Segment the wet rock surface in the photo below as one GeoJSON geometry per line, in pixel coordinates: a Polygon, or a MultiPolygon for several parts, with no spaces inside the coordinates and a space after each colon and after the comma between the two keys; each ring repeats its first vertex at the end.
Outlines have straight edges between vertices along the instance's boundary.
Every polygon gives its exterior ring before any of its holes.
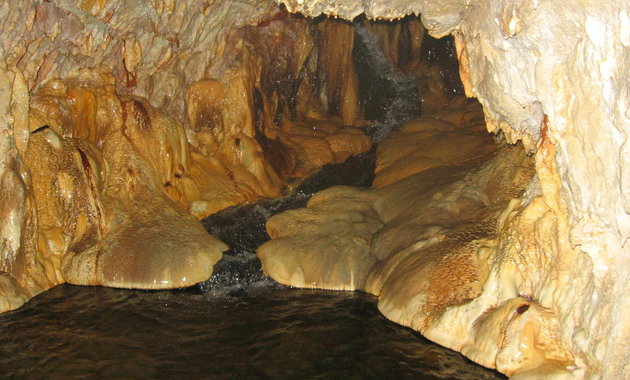
{"type": "Polygon", "coordinates": [[[354,154],[368,151],[372,144],[363,130],[356,105],[356,80],[351,74],[353,29],[340,21],[326,20],[316,23],[276,7],[271,2],[254,0],[197,5],[184,2],[126,2],[114,0],[95,2],[22,2],[20,6],[0,5],[2,40],[0,114],[0,189],[9,203],[0,208],[5,223],[0,230],[0,240],[5,241],[0,250],[0,275],[7,278],[0,289],[2,311],[18,306],[27,298],[60,283],[145,288],[183,287],[207,279],[226,245],[205,233],[197,220],[227,207],[281,195],[286,185],[309,175],[328,163],[341,163],[354,154]],[[332,41],[342,37],[349,42],[338,49],[332,41]],[[338,59],[345,60],[345,65],[328,65],[338,59]]]}
{"type": "MultiPolygon", "coordinates": [[[[286,184],[327,164],[370,149],[370,142],[364,133],[366,108],[384,109],[361,96],[361,73],[351,63],[360,41],[351,24],[322,17],[314,23],[292,11],[317,16],[323,13],[353,19],[364,12],[367,18],[396,19],[416,13],[434,37],[452,33],[465,95],[480,99],[487,128],[511,143],[520,141],[535,161],[536,175],[521,198],[507,205],[497,222],[496,238],[474,239],[481,231],[461,234],[474,240],[467,246],[455,246],[461,254],[443,260],[469,268],[477,264],[479,279],[487,274],[486,285],[468,308],[450,307],[425,334],[509,375],[629,378],[628,321],[627,241],[630,234],[630,153],[627,85],[630,61],[630,10],[627,0],[612,0],[594,8],[587,0],[553,1],[378,0],[354,1],[285,0],[287,10],[262,0],[212,2],[140,1],[3,1],[0,7],[0,189],[3,198],[0,207],[0,312],[18,307],[31,297],[64,281],[125,286],[208,276],[224,245],[207,237],[200,224],[182,213],[189,212],[200,218],[233,205],[282,194],[286,184]],[[448,321],[463,321],[478,328],[474,336],[448,321]],[[160,246],[153,237],[170,235],[174,241],[160,246]],[[479,317],[476,312],[489,306],[497,312],[479,317]],[[482,244],[477,258],[470,254],[471,245],[482,244]],[[168,231],[167,218],[182,218],[168,231]],[[106,274],[96,268],[101,256],[106,274]],[[485,261],[493,264],[486,274],[485,261]],[[167,273],[172,264],[178,273],[167,273]]],[[[379,37],[388,60],[419,78],[417,68],[424,69],[415,51],[436,56],[430,44],[422,48],[423,28],[418,19],[389,28],[365,25],[379,37]]],[[[422,96],[452,80],[453,66],[447,76],[435,71],[418,83],[424,115],[448,103],[448,97],[426,98],[422,96]]],[[[459,273],[467,282],[466,291],[430,301],[442,305],[473,296],[477,291],[472,270],[459,273]]],[[[415,303],[390,305],[389,314],[426,328],[412,316],[415,303]]],[[[408,173],[388,176],[378,187],[400,186],[408,173]]],[[[405,160],[393,153],[380,167],[381,173],[395,173],[390,164],[405,160]]],[[[392,282],[392,293],[416,292],[423,284],[409,286],[392,282]]],[[[424,263],[402,257],[400,262],[410,266],[408,279],[424,263]]],[[[437,279],[449,279],[449,271],[435,264],[437,279]]],[[[451,204],[443,215],[469,209],[451,204]]],[[[419,132],[408,130],[401,140],[416,138],[419,132]]],[[[440,172],[417,164],[412,171],[440,172]]],[[[453,241],[445,237],[442,246],[453,248],[453,241]]],[[[493,203],[493,192],[483,202],[493,203]]]]}
{"type": "Polygon", "coordinates": [[[520,276],[518,269],[530,260],[540,260],[532,256],[521,257],[518,251],[509,250],[498,233],[520,209],[520,200],[534,173],[532,160],[520,148],[497,143],[483,130],[480,105],[454,100],[451,108],[443,111],[450,121],[427,117],[410,122],[398,131],[393,132],[378,146],[376,187],[364,190],[345,186],[332,187],[317,193],[304,208],[286,211],[271,217],[267,223],[267,230],[272,239],[257,248],[264,272],[279,283],[295,287],[340,290],[361,290],[379,296],[379,308],[388,318],[418,331],[443,345],[463,352],[487,366],[493,366],[493,357],[521,355],[522,363],[501,363],[512,368],[544,362],[549,371],[563,372],[573,357],[558,340],[557,316],[532,299],[515,292],[502,284],[513,280],[528,284],[526,279],[542,276],[537,267],[528,265],[529,277],[520,276]],[[536,345],[518,345],[524,341],[537,341],[536,345]],[[414,155],[413,166],[405,161],[409,155],[414,155]],[[424,154],[439,146],[439,154],[424,154]],[[466,344],[472,338],[485,344],[466,344]],[[517,326],[530,326],[523,331],[517,326]]]}
{"type": "Polygon", "coordinates": [[[269,236],[265,228],[266,222],[271,216],[287,210],[304,207],[310,198],[317,192],[332,186],[341,185],[356,186],[360,188],[368,188],[373,181],[375,164],[375,148],[367,152],[351,157],[342,164],[330,164],[325,166],[319,171],[306,179],[295,188],[290,195],[278,199],[266,200],[250,204],[232,207],[205,218],[202,222],[210,234],[217,237],[231,248],[224,253],[223,257],[215,266],[213,276],[208,280],[199,285],[203,289],[216,287],[237,286],[246,286],[254,282],[263,281],[266,277],[262,272],[260,261],[255,253],[259,245],[269,240],[269,236]]]}
{"type": "MultiPolygon", "coordinates": [[[[314,174],[303,180],[285,197],[232,207],[203,219],[204,225],[209,232],[223,241],[231,247],[217,265],[213,277],[200,286],[207,287],[242,285],[265,279],[260,268],[260,261],[254,253],[261,244],[269,240],[265,225],[269,218],[283,211],[305,207],[310,198],[318,192],[334,186],[351,186],[362,189],[371,187],[375,178],[377,146],[387,135],[400,128],[408,121],[418,116],[420,111],[416,78],[412,73],[406,73],[396,66],[391,58],[386,56],[384,44],[388,43],[388,36],[380,36],[369,29],[370,24],[363,20],[354,23],[354,46],[352,54],[359,81],[359,105],[364,108],[365,116],[372,120],[364,129],[374,145],[369,151],[352,156],[340,164],[327,164],[314,174]]],[[[425,29],[421,27],[416,33],[423,33],[425,29]]]]}
{"type": "MultiPolygon", "coordinates": [[[[501,231],[501,257],[518,258],[520,269],[514,273],[509,259],[501,263],[513,276],[502,277],[502,286],[535,299],[558,317],[557,344],[542,343],[554,365],[540,364],[538,355],[519,353],[513,345],[502,354],[493,351],[484,359],[472,346],[483,345],[483,339],[469,339],[471,357],[511,374],[522,371],[524,377],[536,378],[561,374],[577,378],[629,378],[630,351],[626,349],[630,338],[629,318],[618,318],[630,309],[627,270],[630,265],[627,243],[630,232],[630,175],[630,146],[627,142],[630,126],[627,110],[629,101],[628,83],[630,62],[629,2],[622,0],[607,1],[605,6],[591,12],[588,1],[576,0],[560,3],[553,1],[519,2],[504,0],[471,3],[463,0],[434,1],[428,0],[362,1],[281,0],[289,10],[313,16],[327,14],[351,20],[364,12],[368,18],[396,19],[411,14],[421,15],[424,24],[435,37],[453,34],[459,63],[459,72],[466,95],[476,97],[483,106],[488,131],[502,133],[508,142],[522,141],[525,149],[535,156],[537,179],[523,205],[514,209],[509,229],[501,231]],[[566,349],[574,355],[575,362],[567,367],[558,352],[566,349]]],[[[531,339],[533,319],[510,332],[531,339]]]]}

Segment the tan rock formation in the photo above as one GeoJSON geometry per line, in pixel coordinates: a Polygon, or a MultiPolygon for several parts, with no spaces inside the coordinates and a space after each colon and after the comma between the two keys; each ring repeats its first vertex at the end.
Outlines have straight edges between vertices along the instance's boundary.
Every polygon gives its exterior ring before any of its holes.
{"type": "Polygon", "coordinates": [[[186,286],[207,279],[227,246],[207,234],[197,219],[224,208],[263,197],[279,196],[290,182],[332,162],[340,162],[371,147],[370,139],[359,129],[355,76],[351,74],[352,30],[344,21],[322,20],[318,25],[282,10],[270,1],[203,3],[165,1],[130,2],[113,0],[96,2],[74,1],[26,1],[17,6],[6,1],[0,5],[1,77],[0,126],[2,130],[0,176],[2,226],[0,230],[0,311],[13,309],[38,292],[60,283],[95,284],[120,287],[167,288],[186,286]],[[330,43],[341,35],[350,43],[340,50],[330,43]],[[345,60],[343,65],[327,64],[341,57],[345,60]]]}
{"type": "MultiPolygon", "coordinates": [[[[136,282],[153,287],[176,286],[207,278],[225,246],[204,233],[198,222],[179,211],[162,189],[163,177],[177,171],[180,161],[189,159],[183,130],[173,122],[155,124],[159,118],[145,102],[134,99],[120,100],[120,95],[133,93],[146,96],[166,109],[183,110],[184,99],[181,95],[187,84],[184,73],[192,73],[191,59],[180,59],[193,53],[196,38],[206,39],[201,54],[212,55],[216,49],[204,49],[217,44],[218,29],[200,27],[207,19],[202,10],[171,2],[157,2],[148,13],[145,2],[41,2],[29,1],[18,4],[6,2],[1,5],[2,97],[3,142],[0,151],[2,158],[2,221],[0,263],[3,299],[2,310],[16,307],[30,296],[66,280],[85,284],[106,283],[122,287],[136,282]],[[113,261],[107,251],[111,244],[131,249],[113,261]],[[164,219],[169,213],[181,219],[179,228],[168,230],[164,219]],[[155,208],[167,211],[164,215],[152,218],[140,216],[155,208]],[[175,235],[172,243],[160,243],[154,237],[175,235]],[[177,34],[187,28],[189,40],[180,43],[177,34]],[[154,92],[154,79],[161,84],[154,92]],[[117,80],[109,80],[113,72],[117,80]]],[[[239,7],[244,10],[242,4],[225,4],[216,16],[239,7]]],[[[227,26],[234,25],[239,20],[224,20],[227,26]]]]}
{"type": "MultiPolygon", "coordinates": [[[[288,10],[314,16],[324,13],[351,19],[363,13],[369,18],[394,19],[421,13],[424,26],[435,36],[454,35],[464,90],[482,103],[487,127],[511,143],[519,141],[534,158],[536,173],[523,196],[518,198],[526,160],[516,148],[488,153],[474,116],[461,113],[427,133],[425,120],[407,127],[381,147],[377,189],[363,192],[347,188],[331,189],[315,197],[307,210],[277,217],[269,229],[275,236],[303,247],[308,257],[323,259],[317,248],[334,246],[350,255],[338,268],[336,254],[309,268],[287,253],[267,270],[303,286],[358,288],[381,294],[381,310],[391,318],[418,329],[432,339],[509,374],[612,378],[630,378],[629,280],[629,146],[630,5],[624,0],[597,2],[584,0],[554,1],[385,0],[357,1],[283,0],[288,10]],[[464,150],[436,149],[458,132],[473,140],[464,150]],[[314,247],[295,237],[288,220],[297,220],[307,233],[320,236],[314,247]],[[321,233],[330,223],[340,228],[334,236],[321,233]],[[499,182],[511,180],[518,184],[506,190],[499,182]],[[440,172],[445,165],[460,168],[449,174],[440,172]],[[437,186],[419,201],[429,182],[437,186]],[[423,151],[402,144],[413,139],[423,151]],[[405,200],[408,211],[392,206],[405,200]],[[460,121],[471,128],[456,131],[460,121]]],[[[180,286],[208,276],[224,245],[205,234],[195,219],[234,204],[280,194],[288,181],[370,147],[367,138],[355,127],[363,124],[356,75],[350,62],[353,35],[347,23],[323,18],[314,23],[276,8],[275,2],[260,0],[208,2],[173,1],[67,0],[4,2],[0,8],[0,311],[17,307],[35,294],[63,281],[118,286],[180,286]],[[346,41],[342,50],[330,43],[336,40],[346,41]]],[[[420,47],[421,26],[411,23],[395,27],[373,26],[393,63],[418,76],[420,84],[438,94],[443,84],[418,64],[418,56],[399,56],[399,45],[420,47]]],[[[451,101],[444,97],[422,101],[434,109],[451,101]]]]}
{"type": "Polygon", "coordinates": [[[413,174],[435,167],[451,165],[478,157],[482,157],[495,149],[494,144],[490,144],[491,140],[485,130],[483,115],[479,111],[478,104],[459,98],[454,100],[449,107],[444,108],[438,113],[423,112],[425,116],[405,125],[402,130],[392,134],[379,145],[376,172],[376,176],[373,187],[380,188],[399,181],[413,174]],[[460,109],[454,110],[458,102],[463,104],[460,109]]]}
{"type": "Polygon", "coordinates": [[[88,79],[80,79],[77,83],[53,82],[31,97],[30,135],[23,161],[30,171],[29,189],[36,204],[38,265],[42,267],[50,285],[65,282],[123,287],[166,288],[188,285],[207,279],[226,246],[207,234],[199,222],[179,208],[168,196],[174,193],[178,195],[180,188],[170,184],[177,176],[184,184],[191,165],[183,130],[177,123],[158,114],[138,99],[119,99],[113,92],[113,86],[91,87],[88,79]]]}
{"type": "Polygon", "coordinates": [[[378,189],[364,191],[346,187],[335,187],[317,194],[304,209],[290,211],[271,217],[266,227],[273,240],[260,246],[259,253],[266,273],[281,283],[302,287],[366,291],[379,296],[379,308],[388,318],[414,329],[441,344],[464,353],[477,362],[509,374],[535,369],[538,377],[542,371],[571,373],[564,368],[574,364],[574,357],[559,337],[557,315],[539,303],[533,284],[548,273],[550,257],[532,241],[532,223],[541,223],[541,213],[548,213],[540,196],[533,198],[529,207],[523,207],[519,198],[533,175],[533,164],[520,147],[498,147],[479,124],[480,109],[477,103],[449,112],[465,122],[458,127],[449,122],[426,118],[413,122],[388,137],[379,147],[378,162],[386,178],[377,177],[378,189]],[[407,157],[413,146],[431,158],[413,157],[418,166],[410,166],[407,157]],[[440,154],[432,156],[429,147],[440,147],[440,154]],[[384,165],[385,158],[402,157],[388,162],[384,165]],[[530,252],[523,249],[523,245],[529,245],[530,252]]]}
{"type": "MultiPolygon", "coordinates": [[[[630,377],[629,327],[626,316],[629,309],[627,270],[630,258],[626,244],[630,229],[626,173],[629,159],[626,136],[630,129],[628,78],[630,71],[630,6],[626,1],[594,2],[575,0],[560,3],[551,1],[450,1],[410,0],[349,2],[282,0],[289,10],[313,16],[323,13],[351,19],[362,13],[373,18],[397,18],[410,14],[421,14],[423,23],[434,36],[454,34],[460,62],[460,72],[467,95],[478,97],[483,106],[489,131],[501,130],[511,143],[521,139],[527,151],[535,153],[537,174],[524,201],[502,220],[501,236],[490,252],[494,278],[471,303],[479,308],[488,295],[503,292],[537,302],[536,315],[548,313],[557,321],[546,331],[538,316],[522,318],[527,314],[506,312],[504,321],[492,320],[485,328],[489,335],[493,329],[522,342],[521,346],[502,343],[499,350],[490,336],[468,337],[469,329],[489,322],[480,315],[468,323],[455,340],[452,325],[442,322],[424,332],[432,339],[463,351],[478,361],[508,373],[521,372],[537,379],[544,374],[560,376],[547,363],[566,363],[572,355],[574,364],[563,369],[574,377],[625,378],[630,377]],[[549,347],[549,336],[557,337],[553,347],[549,347]],[[533,347],[541,347],[538,354],[531,352],[533,338],[533,347]]],[[[457,321],[460,311],[449,311],[451,317],[442,320],[457,321]]],[[[493,304],[490,310],[499,310],[510,304],[493,304]]]]}

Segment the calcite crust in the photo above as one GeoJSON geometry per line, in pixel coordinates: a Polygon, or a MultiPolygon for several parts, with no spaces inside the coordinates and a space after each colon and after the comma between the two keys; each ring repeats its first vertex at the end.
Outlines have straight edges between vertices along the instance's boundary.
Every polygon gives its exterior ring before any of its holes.
{"type": "Polygon", "coordinates": [[[329,163],[345,161],[349,156],[369,150],[372,142],[360,128],[356,80],[352,70],[352,28],[343,23],[325,19],[316,24],[303,17],[291,15],[271,1],[258,0],[218,2],[156,1],[62,1],[0,2],[0,215],[3,221],[0,230],[0,312],[14,308],[36,294],[60,283],[153,289],[185,287],[207,279],[227,246],[207,233],[197,220],[232,205],[283,194],[289,184],[329,163]],[[340,50],[332,42],[341,36],[350,42],[340,50]],[[329,66],[329,61],[344,61],[343,65],[329,66]]]}
{"type": "MultiPolygon", "coordinates": [[[[389,1],[278,0],[288,11],[314,17],[325,14],[350,20],[364,13],[368,18],[395,19],[415,13],[433,36],[454,35],[465,93],[482,102],[486,128],[513,143],[519,142],[534,161],[535,176],[521,150],[487,146],[476,119],[459,113],[462,123],[474,121],[472,130],[462,131],[442,123],[427,134],[421,120],[382,145],[375,190],[331,189],[315,197],[307,209],[276,217],[267,227],[276,239],[260,250],[263,257],[279,249],[282,239],[304,243],[285,224],[294,219],[312,228],[306,231],[322,239],[303,250],[315,259],[330,243],[348,255],[306,265],[287,254],[280,261],[268,256],[265,269],[285,282],[301,286],[361,289],[380,295],[384,314],[483,364],[517,376],[630,378],[629,255],[627,244],[630,233],[630,113],[630,4],[626,1],[397,0],[389,1]],[[474,143],[465,150],[436,149],[446,134],[465,133],[474,143]],[[417,199],[423,189],[417,178],[438,182],[431,197],[417,199]],[[431,159],[403,142],[408,141],[438,151],[431,159]],[[509,165],[473,163],[494,154],[509,165]],[[403,201],[420,204],[403,212],[392,205],[403,201]],[[338,226],[338,236],[321,233],[329,224],[338,226]],[[460,167],[450,174],[439,172],[443,166],[460,167]],[[508,177],[514,187],[498,186],[508,177]],[[464,221],[444,227],[445,220],[464,221]]],[[[369,148],[369,139],[355,127],[362,125],[357,104],[357,77],[350,64],[352,28],[327,19],[314,26],[264,0],[202,2],[97,0],[3,1],[0,7],[0,312],[14,308],[40,292],[62,282],[157,288],[188,285],[208,277],[226,245],[206,235],[197,219],[230,205],[282,193],[285,182],[369,148]],[[302,74],[326,70],[327,83],[302,74]],[[346,50],[333,48],[335,39],[346,41],[346,50]],[[312,59],[315,46],[322,61],[312,59]]]]}
{"type": "MultiPolygon", "coordinates": [[[[372,18],[395,19],[412,13],[421,15],[424,24],[434,36],[455,35],[461,73],[467,96],[476,96],[483,105],[488,131],[501,131],[510,142],[522,141],[524,148],[535,156],[537,176],[526,201],[506,220],[496,249],[526,257],[541,255],[545,258],[518,264],[522,275],[501,279],[500,288],[515,288],[555,314],[558,321],[556,335],[575,361],[568,369],[573,377],[628,378],[630,329],[626,318],[630,305],[627,276],[630,260],[626,243],[630,234],[627,169],[630,161],[627,138],[630,127],[629,103],[630,49],[630,3],[620,0],[601,2],[574,0],[561,2],[549,1],[408,1],[359,1],[279,0],[292,11],[315,16],[323,13],[351,19],[362,13],[372,18]]],[[[471,348],[470,357],[507,373],[513,373],[506,365],[514,365],[519,354],[514,353],[494,359],[484,359],[471,348]]],[[[522,364],[522,373],[538,379],[541,374],[561,376],[542,363],[538,374],[527,368],[538,366],[534,358],[530,364],[522,364]]],[[[437,340],[447,331],[445,327],[426,334],[437,340]]],[[[516,263],[493,262],[495,270],[516,263]]],[[[534,331],[530,324],[523,324],[521,333],[534,331]]],[[[479,299],[491,290],[484,288],[479,299]]]]}

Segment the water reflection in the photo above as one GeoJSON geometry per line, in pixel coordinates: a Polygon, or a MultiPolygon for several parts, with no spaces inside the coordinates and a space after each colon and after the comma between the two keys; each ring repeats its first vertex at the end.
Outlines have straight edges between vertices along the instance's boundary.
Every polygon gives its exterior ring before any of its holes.
{"type": "Polygon", "coordinates": [[[22,378],[349,378],[494,379],[499,375],[469,362],[458,354],[428,342],[410,330],[391,323],[378,313],[374,297],[359,293],[295,290],[264,284],[229,294],[214,294],[210,292],[159,292],[131,291],[92,287],[60,286],[35,298],[22,308],[0,316],[0,376],[22,378]]]}

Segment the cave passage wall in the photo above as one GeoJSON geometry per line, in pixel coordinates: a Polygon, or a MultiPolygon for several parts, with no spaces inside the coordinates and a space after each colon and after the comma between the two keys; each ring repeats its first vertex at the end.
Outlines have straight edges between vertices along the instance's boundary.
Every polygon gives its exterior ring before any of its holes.
{"type": "MultiPolygon", "coordinates": [[[[157,288],[187,285],[208,278],[226,245],[207,235],[196,219],[231,205],[282,193],[287,185],[323,165],[369,149],[371,143],[359,127],[366,125],[352,59],[353,29],[348,23],[322,18],[316,24],[277,8],[273,1],[189,1],[53,0],[45,1],[0,2],[0,300],[0,311],[17,307],[37,293],[62,282],[157,288]]],[[[350,20],[363,13],[369,18],[395,19],[416,13],[433,36],[454,35],[464,92],[482,102],[487,129],[523,146],[534,158],[536,172],[522,199],[512,202],[497,224],[496,236],[482,250],[489,263],[489,281],[478,288],[477,308],[461,304],[442,309],[442,322],[419,330],[440,344],[459,350],[480,363],[509,373],[628,378],[630,326],[628,322],[630,257],[626,243],[630,233],[629,133],[630,7],[625,1],[546,0],[350,1],[284,0],[287,10],[314,17],[326,13],[350,20]],[[552,320],[552,330],[542,327],[552,320]]]]}
{"type": "MultiPolygon", "coordinates": [[[[627,244],[630,233],[628,180],[630,116],[628,112],[630,60],[630,5],[624,1],[482,1],[317,1],[285,0],[288,9],[313,16],[323,13],[349,19],[364,13],[371,18],[395,19],[410,14],[420,14],[424,24],[434,36],[454,35],[460,63],[460,74],[467,94],[478,98],[483,105],[488,131],[502,131],[510,142],[522,141],[524,148],[535,156],[537,173],[528,191],[529,200],[509,218],[508,228],[499,232],[505,237],[498,249],[501,256],[513,258],[523,278],[506,279],[502,286],[504,291],[535,300],[559,321],[559,341],[575,355],[575,366],[568,368],[575,377],[628,378],[630,326],[627,317],[630,304],[628,274],[630,255],[627,244]],[[539,276],[528,273],[531,268],[538,268],[539,276]],[[544,257],[547,264],[535,263],[544,257]]],[[[444,329],[431,338],[457,349],[464,343],[444,329]]],[[[487,360],[486,364],[500,366],[499,356],[487,360]]],[[[489,288],[481,294],[493,293],[489,288]]]]}
{"type": "Polygon", "coordinates": [[[206,233],[197,219],[230,206],[266,197],[280,196],[296,181],[328,163],[342,162],[352,155],[370,150],[372,143],[361,127],[366,126],[359,108],[357,77],[352,59],[354,29],[348,22],[323,18],[315,22],[298,15],[292,15],[271,1],[242,2],[126,1],[28,1],[16,5],[7,1],[0,3],[1,99],[2,114],[0,154],[1,194],[0,310],[12,309],[39,292],[62,282],[123,287],[168,288],[190,285],[207,279],[227,246],[206,233]],[[340,50],[336,41],[345,41],[340,50]]]}
{"type": "MultiPolygon", "coordinates": [[[[168,288],[190,285],[208,278],[226,245],[206,234],[197,220],[234,205],[284,194],[303,178],[327,164],[342,162],[352,155],[370,150],[372,142],[366,133],[369,105],[361,98],[360,77],[355,66],[355,24],[326,17],[311,19],[292,14],[272,1],[239,2],[175,2],[70,1],[28,2],[16,6],[2,1],[1,50],[3,124],[2,145],[2,250],[0,256],[1,310],[13,309],[34,295],[59,283],[92,284],[123,287],[168,288]]],[[[442,83],[428,75],[436,69],[420,63],[419,54],[398,57],[404,51],[418,51],[426,31],[417,17],[391,28],[386,24],[373,26],[390,59],[413,71],[424,85],[439,94],[442,83]]]]}

